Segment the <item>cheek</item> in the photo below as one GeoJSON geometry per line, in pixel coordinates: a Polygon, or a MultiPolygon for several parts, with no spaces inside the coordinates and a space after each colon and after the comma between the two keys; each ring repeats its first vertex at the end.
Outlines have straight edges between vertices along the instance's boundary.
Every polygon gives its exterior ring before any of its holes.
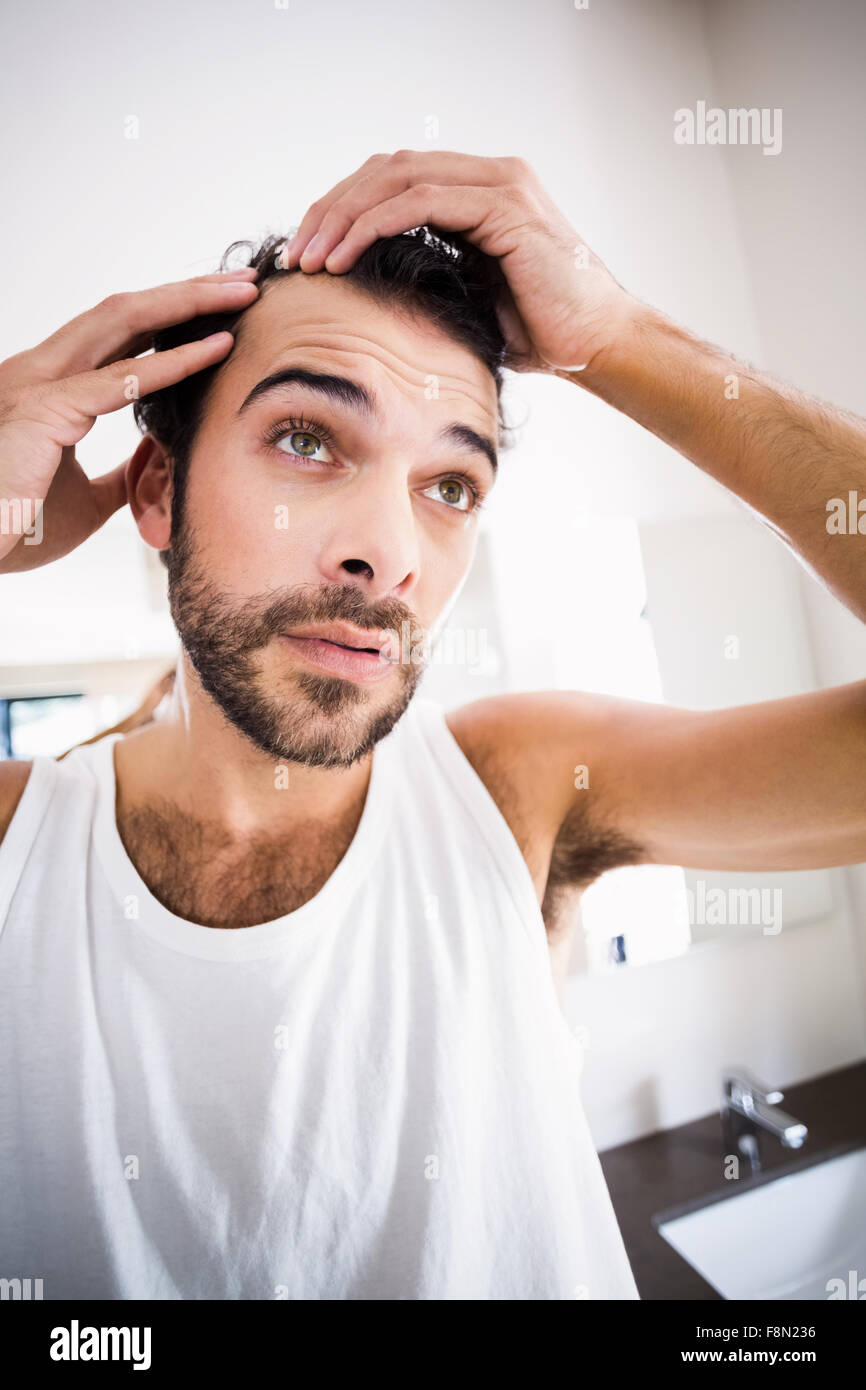
{"type": "Polygon", "coordinates": [[[197,548],[204,562],[220,575],[222,582],[238,591],[252,592],[277,583],[293,583],[296,574],[300,579],[308,555],[307,521],[299,508],[266,484],[252,487],[228,470],[215,470],[206,486],[189,493],[187,504],[188,516],[195,530],[197,548]]]}
{"type": "Polygon", "coordinates": [[[452,553],[447,556],[441,556],[428,585],[429,611],[436,615],[431,624],[436,632],[446,623],[459,598],[471,570],[474,551],[474,545],[470,554],[461,554],[460,559],[452,553]]]}

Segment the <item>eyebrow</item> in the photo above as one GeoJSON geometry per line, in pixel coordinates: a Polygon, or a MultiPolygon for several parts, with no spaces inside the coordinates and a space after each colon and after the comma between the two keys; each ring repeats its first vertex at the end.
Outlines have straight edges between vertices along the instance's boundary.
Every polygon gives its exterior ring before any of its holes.
{"type": "MultiPolygon", "coordinates": [[[[245,398],[237,412],[238,417],[257,400],[283,391],[286,387],[294,385],[302,386],[336,404],[352,410],[373,422],[381,418],[375,396],[363,385],[347,377],[314,371],[301,367],[291,367],[275,372],[256,384],[245,398]]],[[[460,422],[452,422],[440,431],[437,438],[441,442],[452,443],[485,456],[495,477],[498,470],[498,457],[493,441],[487,436],[460,422]]]]}

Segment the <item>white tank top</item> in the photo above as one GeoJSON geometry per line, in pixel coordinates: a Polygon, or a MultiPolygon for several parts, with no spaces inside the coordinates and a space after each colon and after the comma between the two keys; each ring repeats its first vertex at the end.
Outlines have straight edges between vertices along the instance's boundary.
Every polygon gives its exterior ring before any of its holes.
{"type": "Polygon", "coordinates": [[[0,1278],[42,1279],[45,1299],[634,1299],[639,1297],[579,1095],[582,1050],[556,999],[544,926],[527,865],[503,816],[448,728],[439,703],[418,695],[392,732],[376,746],[366,801],[354,839],[331,877],[310,901],[279,919],[241,929],[211,929],[171,914],[150,892],[125,852],[115,821],[114,734],[57,760],[37,757],[0,852],[0,1278]]]}

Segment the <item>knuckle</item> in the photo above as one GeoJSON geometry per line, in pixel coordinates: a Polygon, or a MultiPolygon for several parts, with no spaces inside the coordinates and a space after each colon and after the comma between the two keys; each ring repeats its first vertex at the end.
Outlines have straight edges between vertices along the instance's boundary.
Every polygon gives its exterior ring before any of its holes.
{"type": "Polygon", "coordinates": [[[526,179],[532,176],[533,172],[532,168],[528,161],[522,157],[516,156],[509,156],[504,159],[503,162],[513,179],[526,179]]]}
{"type": "Polygon", "coordinates": [[[410,149],[402,148],[395,152],[391,157],[392,161],[403,164],[409,161],[415,157],[416,152],[410,149]]]}
{"type": "Polygon", "coordinates": [[[351,226],[354,240],[355,234],[363,236],[371,226],[375,226],[376,209],[367,209],[362,212],[352,221],[351,226]]]}
{"type": "Polygon", "coordinates": [[[32,365],[33,354],[31,349],[27,349],[9,357],[0,364],[0,395],[5,396],[19,383],[25,383],[35,374],[32,365]]]}
{"type": "Polygon", "coordinates": [[[501,199],[510,206],[516,207],[525,200],[525,196],[524,192],[520,186],[514,183],[507,183],[500,186],[498,191],[501,199]]]}
{"type": "Polygon", "coordinates": [[[114,385],[124,384],[128,378],[133,377],[138,381],[138,374],[135,368],[139,365],[134,358],[124,358],[114,362],[101,369],[101,374],[107,378],[114,385]]]}
{"type": "Polygon", "coordinates": [[[537,209],[536,204],[529,190],[523,185],[516,183],[510,183],[503,186],[502,195],[511,207],[530,211],[537,216],[537,209]]]}
{"type": "Polygon", "coordinates": [[[129,301],[131,296],[126,292],[114,292],[103,299],[100,303],[98,307],[113,314],[119,314],[125,312],[128,307],[129,301]]]}
{"type": "Polygon", "coordinates": [[[37,387],[19,383],[3,383],[0,387],[0,423],[4,423],[27,416],[31,411],[41,400],[41,393],[37,387]]]}

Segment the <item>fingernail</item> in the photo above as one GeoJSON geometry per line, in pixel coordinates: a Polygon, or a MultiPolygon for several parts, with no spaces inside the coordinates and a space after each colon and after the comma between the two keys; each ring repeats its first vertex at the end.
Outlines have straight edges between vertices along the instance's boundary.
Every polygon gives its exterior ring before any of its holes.
{"type": "Polygon", "coordinates": [[[343,248],[345,243],[341,240],[337,245],[332,248],[325,260],[325,268],[328,269],[329,262],[335,262],[338,258],[340,253],[343,248]]]}
{"type": "Polygon", "coordinates": [[[299,228],[292,228],[285,242],[281,256],[281,261],[284,268],[288,269],[290,266],[294,257],[299,238],[299,228]]]}
{"type": "Polygon", "coordinates": [[[317,233],[308,243],[300,259],[301,264],[306,259],[315,254],[317,247],[320,243],[320,238],[317,233]]]}

